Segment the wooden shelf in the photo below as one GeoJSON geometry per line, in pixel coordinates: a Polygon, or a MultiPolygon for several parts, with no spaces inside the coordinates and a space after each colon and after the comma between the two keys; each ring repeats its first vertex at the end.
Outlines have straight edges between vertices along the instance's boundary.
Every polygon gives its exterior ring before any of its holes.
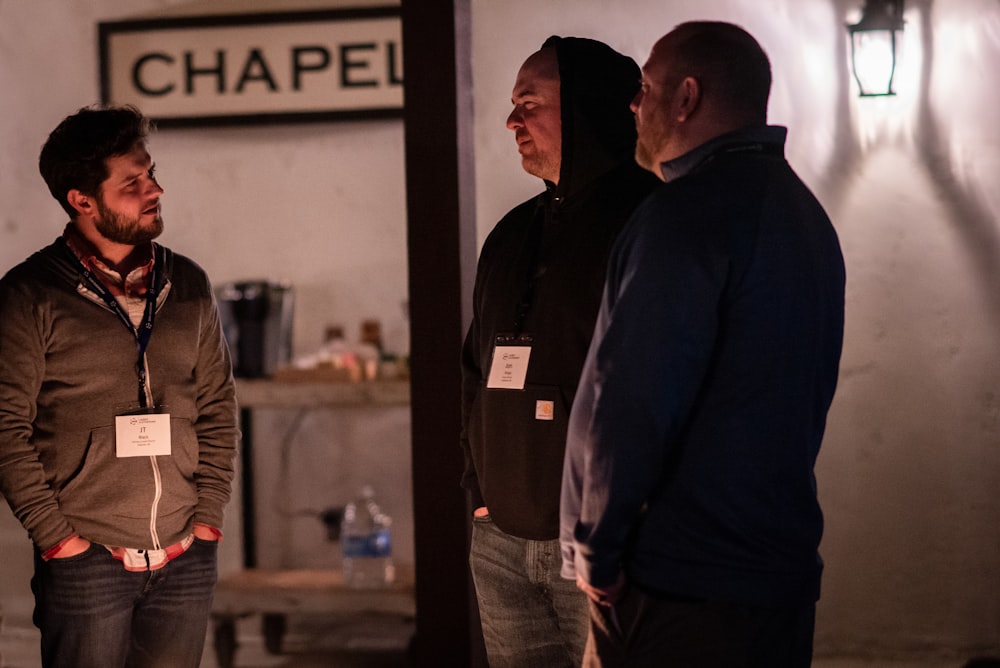
{"type": "Polygon", "coordinates": [[[239,408],[290,408],[336,406],[353,406],[408,405],[410,401],[410,384],[408,379],[398,380],[379,380],[354,382],[344,381],[307,381],[283,382],[264,379],[250,379],[236,378],[236,385],[239,408]]]}
{"type": "Polygon", "coordinates": [[[254,473],[253,412],[257,409],[290,409],[300,411],[360,407],[387,408],[408,406],[410,402],[410,379],[376,380],[355,382],[331,380],[327,378],[299,378],[293,381],[279,381],[268,379],[236,378],[236,390],[242,436],[240,452],[241,462],[241,512],[243,528],[244,567],[251,568],[257,567],[257,533],[255,524],[256,508],[254,473]]]}
{"type": "Polygon", "coordinates": [[[357,614],[366,612],[390,614],[411,617],[415,615],[414,592],[414,569],[412,565],[402,564],[395,567],[395,581],[386,587],[377,589],[353,589],[345,585],[342,572],[338,570],[314,569],[286,570],[248,569],[220,578],[215,595],[212,614],[217,617],[232,618],[253,614],[309,612],[331,614],[336,613],[357,614]]]}
{"type": "Polygon", "coordinates": [[[342,572],[338,570],[276,570],[248,569],[220,578],[215,593],[211,616],[213,625],[213,642],[217,664],[222,668],[233,668],[238,645],[237,620],[250,615],[260,615],[266,649],[273,654],[283,654],[283,639],[287,625],[286,615],[296,613],[331,614],[385,614],[411,619],[416,615],[414,573],[412,564],[396,567],[396,578],[392,584],[380,589],[352,589],[345,585],[342,572]]]}

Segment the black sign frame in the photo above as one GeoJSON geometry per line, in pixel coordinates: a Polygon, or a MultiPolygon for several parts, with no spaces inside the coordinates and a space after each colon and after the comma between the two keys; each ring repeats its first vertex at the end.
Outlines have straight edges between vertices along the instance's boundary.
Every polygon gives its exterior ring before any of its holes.
{"type": "MultiPolygon", "coordinates": [[[[217,14],[108,21],[99,22],[98,29],[101,101],[105,104],[125,102],[137,105],[145,114],[142,103],[134,100],[113,100],[112,73],[115,64],[110,40],[116,35],[128,33],[243,26],[261,27],[318,22],[346,22],[373,19],[394,18],[401,22],[401,8],[397,5],[393,6],[236,14],[217,14]]],[[[390,106],[337,108],[318,110],[291,110],[263,109],[234,113],[199,113],[188,115],[159,116],[155,111],[148,114],[159,128],[181,127],[245,125],[381,119],[401,119],[403,115],[402,103],[390,106]]],[[[398,62],[402,63],[402,54],[398,53],[398,62]]],[[[398,84],[402,87],[401,76],[398,84]]]]}

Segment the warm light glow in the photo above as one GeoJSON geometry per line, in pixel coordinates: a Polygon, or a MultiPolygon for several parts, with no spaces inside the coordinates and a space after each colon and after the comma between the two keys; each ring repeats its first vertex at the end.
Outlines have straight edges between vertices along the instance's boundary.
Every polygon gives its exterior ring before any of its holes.
{"type": "MultiPolygon", "coordinates": [[[[904,30],[896,33],[896,66],[893,81],[894,95],[858,96],[861,92],[858,82],[852,77],[856,103],[852,105],[856,129],[862,150],[872,148],[885,142],[911,141],[918,110],[918,103],[923,95],[921,77],[924,56],[919,31],[915,30],[904,30]]],[[[906,11],[907,25],[913,26],[920,25],[920,9],[913,7],[906,11]]],[[[883,44],[883,59],[887,53],[887,47],[883,44]]]]}
{"type": "Polygon", "coordinates": [[[894,35],[892,31],[873,31],[869,32],[856,32],[852,35],[853,41],[853,69],[862,95],[877,95],[894,94],[893,81],[896,59],[894,35]]]}
{"type": "Polygon", "coordinates": [[[865,0],[859,20],[855,23],[848,23],[847,28],[851,42],[852,71],[861,96],[894,96],[893,81],[897,60],[897,35],[901,35],[904,29],[903,10],[904,0],[865,0]]]}

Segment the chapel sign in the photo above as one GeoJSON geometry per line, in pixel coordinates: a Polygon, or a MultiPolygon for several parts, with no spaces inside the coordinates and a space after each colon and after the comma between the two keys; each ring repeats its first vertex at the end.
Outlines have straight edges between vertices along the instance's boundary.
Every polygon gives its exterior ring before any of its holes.
{"type": "Polygon", "coordinates": [[[99,26],[102,102],[135,105],[162,126],[401,117],[403,102],[402,35],[399,6],[281,13],[180,17],[103,22],[99,26]]]}

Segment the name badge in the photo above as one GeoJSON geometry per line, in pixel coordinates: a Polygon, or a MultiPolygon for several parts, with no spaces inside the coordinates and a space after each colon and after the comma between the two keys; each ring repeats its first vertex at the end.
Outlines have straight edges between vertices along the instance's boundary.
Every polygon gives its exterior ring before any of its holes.
{"type": "Polygon", "coordinates": [[[147,413],[146,414],[116,415],[116,457],[127,457],[171,455],[170,415],[166,413],[147,413]]]}
{"type": "Polygon", "coordinates": [[[501,389],[520,390],[524,389],[531,347],[523,345],[512,346],[504,345],[495,346],[490,372],[487,381],[487,389],[501,389]]]}

